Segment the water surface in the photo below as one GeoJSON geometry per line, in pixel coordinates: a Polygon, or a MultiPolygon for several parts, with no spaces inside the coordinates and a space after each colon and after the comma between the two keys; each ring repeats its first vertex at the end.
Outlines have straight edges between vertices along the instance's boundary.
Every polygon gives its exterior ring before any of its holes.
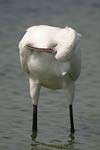
{"type": "Polygon", "coordinates": [[[0,46],[1,50],[0,59],[0,149],[3,150],[54,150],[58,149],[63,150],[63,149],[70,150],[100,150],[100,0],[83,0],[85,1],[79,0],[33,0],[20,0],[22,1],[14,0],[0,0],[0,46]],[[46,24],[56,26],[64,27],[68,25],[74,28],[83,35],[81,44],[82,50],[82,70],[81,75],[79,79],[76,84],[76,93],[74,103],[74,113],[75,125],[76,131],[74,137],[70,137],[69,127],[69,115],[68,111],[67,98],[63,91],[56,91],[48,90],[42,87],[41,94],[39,103],[38,114],[38,129],[37,146],[31,146],[31,137],[32,109],[32,105],[29,94],[29,90],[28,79],[25,75],[21,70],[19,62],[18,43],[25,31],[27,27],[38,24],[46,24]]]}

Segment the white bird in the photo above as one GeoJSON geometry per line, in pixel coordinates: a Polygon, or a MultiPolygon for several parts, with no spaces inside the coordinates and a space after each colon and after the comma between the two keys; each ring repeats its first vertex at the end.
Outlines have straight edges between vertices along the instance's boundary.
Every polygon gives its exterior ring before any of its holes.
{"type": "Polygon", "coordinates": [[[80,74],[81,66],[81,62],[80,41],[80,34],[70,27],[61,28],[44,25],[41,25],[37,26],[33,26],[27,29],[26,33],[22,39],[19,44],[20,61],[22,69],[28,74],[30,86],[30,95],[32,99],[33,109],[33,119],[32,132],[34,137],[34,133],[37,133],[37,111],[40,88],[43,86],[52,89],[64,89],[67,94],[67,96],[69,107],[70,119],[71,129],[71,133],[74,133],[75,129],[74,130],[73,109],[73,102],[74,96],[75,82],[79,76],[80,74]]]}

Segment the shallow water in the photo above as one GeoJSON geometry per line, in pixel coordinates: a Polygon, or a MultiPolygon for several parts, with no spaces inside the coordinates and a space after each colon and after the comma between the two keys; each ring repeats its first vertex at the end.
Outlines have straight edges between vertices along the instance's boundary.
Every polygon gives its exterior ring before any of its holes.
{"type": "Polygon", "coordinates": [[[37,0],[23,0],[19,1],[15,0],[0,0],[0,46],[1,50],[0,59],[0,123],[0,150],[19,150],[17,149],[25,150],[58,150],[56,149],[65,150],[99,150],[100,148],[100,80],[100,23],[100,0],[83,0],[43,0],[45,1],[37,0]],[[82,50],[82,70],[81,75],[79,79],[76,84],[76,93],[74,103],[74,115],[75,125],[76,131],[74,137],[70,137],[69,127],[69,115],[68,110],[67,99],[65,95],[62,91],[54,91],[43,88],[41,92],[38,111],[38,136],[36,140],[37,144],[31,147],[31,134],[32,112],[32,105],[29,94],[29,89],[28,80],[24,73],[21,70],[19,62],[18,43],[24,33],[26,28],[37,24],[48,24],[50,25],[64,27],[68,25],[74,28],[83,35],[81,44],[82,50]]]}

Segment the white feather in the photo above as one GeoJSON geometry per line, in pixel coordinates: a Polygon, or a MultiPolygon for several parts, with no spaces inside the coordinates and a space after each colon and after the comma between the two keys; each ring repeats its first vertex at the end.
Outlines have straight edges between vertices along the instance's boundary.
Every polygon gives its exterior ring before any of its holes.
{"type": "MultiPolygon", "coordinates": [[[[69,27],[67,27],[63,29],[61,28],[48,26],[44,25],[39,25],[41,26],[34,26],[27,29],[27,31],[22,39],[19,44],[20,54],[20,59],[21,65],[24,71],[28,73],[31,82],[36,83],[36,88],[38,83],[40,86],[44,86],[48,88],[55,89],[59,89],[66,88],[70,87],[69,84],[71,85],[75,83],[74,82],[78,77],[80,73],[81,65],[80,49],[79,44],[79,40],[80,34],[79,34],[73,29],[69,27]],[[56,55],[49,53],[32,51],[25,46],[28,44],[30,44],[35,47],[40,48],[51,48],[58,53],[54,54],[56,55]]],[[[70,102],[71,103],[72,102],[72,98],[71,97],[70,102]]],[[[73,90],[72,92],[68,92],[70,93],[74,93],[73,90]]],[[[36,100],[32,100],[35,101],[36,104],[36,100]]],[[[70,88],[73,89],[75,88],[70,88]]]]}

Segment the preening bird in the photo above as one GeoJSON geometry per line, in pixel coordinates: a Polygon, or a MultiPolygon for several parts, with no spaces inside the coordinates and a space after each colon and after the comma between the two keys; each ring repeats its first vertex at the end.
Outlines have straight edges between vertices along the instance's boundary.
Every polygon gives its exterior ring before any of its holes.
{"type": "Polygon", "coordinates": [[[27,74],[29,78],[30,90],[30,95],[32,100],[33,108],[33,119],[32,130],[32,134],[37,133],[37,113],[38,101],[41,87],[43,86],[48,88],[56,90],[57,89],[62,89],[66,92],[67,96],[67,100],[69,105],[70,121],[71,129],[71,133],[74,133],[75,129],[74,129],[73,108],[73,103],[75,86],[75,82],[79,76],[80,74],[81,66],[81,62],[80,41],[80,34],[70,27],[66,26],[65,28],[54,27],[45,25],[40,25],[38,26],[33,26],[27,29],[26,33],[25,34],[19,44],[20,62],[22,68],[27,74]]]}

